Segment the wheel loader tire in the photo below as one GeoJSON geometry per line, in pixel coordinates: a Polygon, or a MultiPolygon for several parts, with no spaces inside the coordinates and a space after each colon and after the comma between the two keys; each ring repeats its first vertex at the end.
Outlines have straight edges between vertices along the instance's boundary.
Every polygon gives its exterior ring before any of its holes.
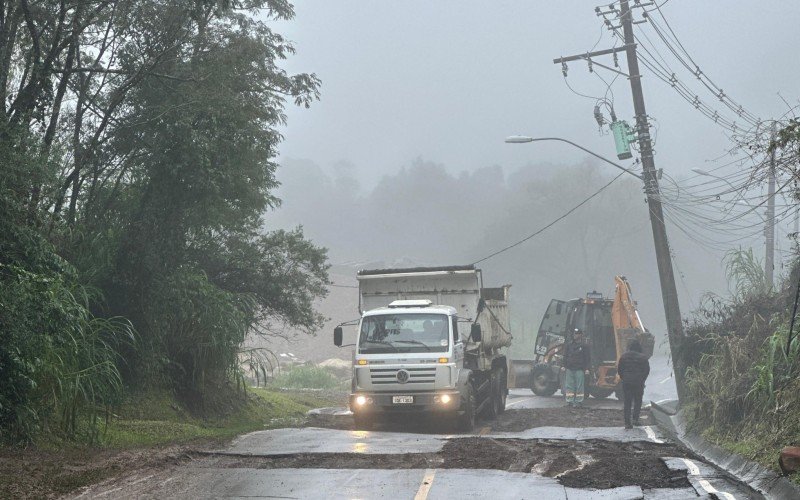
{"type": "Polygon", "coordinates": [[[532,392],[538,396],[552,396],[558,388],[558,381],[554,375],[550,366],[546,364],[537,364],[532,371],[532,383],[531,388],[532,392]]]}
{"type": "Polygon", "coordinates": [[[615,391],[614,391],[616,399],[624,402],[624,392],[623,385],[620,383],[617,387],[615,391]]]}
{"type": "Polygon", "coordinates": [[[600,399],[606,399],[616,391],[613,389],[609,389],[597,387],[593,387],[588,390],[590,394],[593,398],[600,399]]]}

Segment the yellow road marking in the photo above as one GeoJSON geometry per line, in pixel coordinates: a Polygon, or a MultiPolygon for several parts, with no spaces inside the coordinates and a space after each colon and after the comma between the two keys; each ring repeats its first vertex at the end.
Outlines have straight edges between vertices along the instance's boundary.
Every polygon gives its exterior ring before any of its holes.
{"type": "Polygon", "coordinates": [[[423,477],[422,482],[413,500],[426,500],[434,479],[436,469],[426,469],[425,473],[423,477]]]}

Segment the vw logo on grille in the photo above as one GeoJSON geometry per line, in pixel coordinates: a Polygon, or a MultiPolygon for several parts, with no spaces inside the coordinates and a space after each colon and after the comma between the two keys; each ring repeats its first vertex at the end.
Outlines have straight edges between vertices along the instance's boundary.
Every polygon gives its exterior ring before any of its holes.
{"type": "Polygon", "coordinates": [[[408,382],[410,375],[408,371],[402,369],[397,372],[396,377],[397,381],[401,384],[404,384],[408,382]]]}

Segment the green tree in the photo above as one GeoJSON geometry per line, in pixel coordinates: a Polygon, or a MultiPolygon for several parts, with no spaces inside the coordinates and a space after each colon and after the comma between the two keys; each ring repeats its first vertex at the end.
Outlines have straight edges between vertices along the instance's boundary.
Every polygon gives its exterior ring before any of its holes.
{"type": "Polygon", "coordinates": [[[250,333],[267,333],[278,322],[313,331],[322,320],[313,308],[314,299],[326,293],[327,253],[303,237],[302,229],[269,232],[262,219],[265,212],[277,208],[275,162],[286,100],[305,107],[318,97],[320,82],[314,74],[288,75],[279,65],[294,49],[268,26],[272,20],[293,18],[292,5],[283,0],[109,0],[73,3],[5,1],[0,12],[0,157],[3,161],[0,250],[0,283],[5,300],[0,305],[0,323],[9,327],[0,349],[0,375],[12,374],[22,387],[41,388],[64,382],[74,373],[90,374],[94,389],[66,404],[36,403],[36,390],[14,392],[10,383],[0,391],[0,427],[13,426],[25,404],[36,410],[59,408],[71,433],[79,410],[100,407],[118,397],[120,370],[127,383],[166,382],[193,400],[202,401],[208,391],[237,380],[241,344],[250,333]],[[74,357],[50,356],[51,371],[37,369],[41,345],[69,345],[80,346],[74,357]],[[139,341],[131,343],[132,326],[139,341]]]}

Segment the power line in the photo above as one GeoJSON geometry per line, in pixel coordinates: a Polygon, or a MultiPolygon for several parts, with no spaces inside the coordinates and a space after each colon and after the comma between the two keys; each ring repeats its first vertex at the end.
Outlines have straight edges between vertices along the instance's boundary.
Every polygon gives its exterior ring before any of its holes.
{"type": "Polygon", "coordinates": [[[471,264],[477,264],[509,250],[533,238],[559,222],[574,212],[579,208],[587,203],[613,184],[617,180],[628,172],[623,171],[602,187],[566,212],[543,227],[531,234],[516,242],[475,261],[471,264]]]}
{"type": "MultiPolygon", "coordinates": [[[[645,67],[659,79],[674,89],[676,93],[704,115],[726,130],[736,135],[741,135],[740,139],[732,138],[736,142],[744,142],[745,138],[753,135],[754,131],[729,119],[704,101],[691,88],[681,81],[644,30],[639,30],[647,43],[638,36],[634,37],[637,43],[648,56],[640,53],[639,57],[645,67]]],[[[721,88],[708,78],[690,56],[672,29],[660,8],[664,3],[644,12],[643,16],[678,62],[700,81],[702,85],[727,107],[748,124],[754,126],[756,136],[762,121],[724,93],[721,88]],[[657,9],[674,41],[661,29],[653,17],[647,13],[657,9]],[[685,53],[685,57],[680,52],[685,53]]],[[[605,23],[617,38],[623,39],[622,35],[607,17],[608,14],[615,13],[619,21],[619,11],[611,4],[611,11],[596,10],[603,18],[605,23]]]]}
{"type": "MultiPolygon", "coordinates": [[[[700,68],[682,44],[669,23],[661,8],[663,5],[656,4],[656,9],[677,44],[689,60],[695,66],[695,70],[699,79],[706,80],[716,93],[721,100],[740,116],[746,116],[755,123],[762,121],[755,115],[745,110],[742,106],[725,94],[722,89],[711,80],[700,68]]],[[[657,25],[652,18],[648,16],[654,29],[657,29],[657,25]]]]}

